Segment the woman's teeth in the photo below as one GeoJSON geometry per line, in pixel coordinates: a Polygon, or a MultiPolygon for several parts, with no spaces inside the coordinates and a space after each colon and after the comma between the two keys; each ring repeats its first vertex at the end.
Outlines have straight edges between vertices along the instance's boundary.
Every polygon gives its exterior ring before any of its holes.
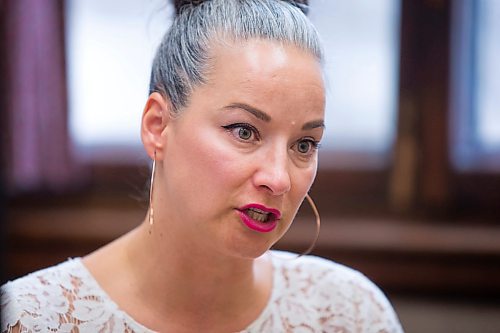
{"type": "Polygon", "coordinates": [[[251,208],[246,211],[246,212],[249,217],[257,221],[262,222],[267,222],[269,218],[270,213],[267,213],[258,209],[254,208],[251,208]]]}

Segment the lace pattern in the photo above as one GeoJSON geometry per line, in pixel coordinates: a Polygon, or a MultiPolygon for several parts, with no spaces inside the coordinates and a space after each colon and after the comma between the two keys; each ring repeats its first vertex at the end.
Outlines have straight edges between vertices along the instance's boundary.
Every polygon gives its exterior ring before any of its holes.
{"type": "Polygon", "coordinates": [[[97,284],[78,258],[69,260],[56,266],[33,273],[23,278],[8,283],[2,287],[1,301],[2,315],[2,332],[12,332],[11,328],[17,324],[21,332],[111,332],[115,333],[152,332],[124,316],[124,315],[97,284]]]}
{"type": "MultiPolygon", "coordinates": [[[[243,333],[271,332],[402,332],[402,329],[390,304],[380,290],[361,274],[343,266],[317,257],[307,256],[294,260],[281,259],[294,254],[279,253],[279,258],[273,257],[274,275],[273,290],[270,300],[261,314],[243,333]]],[[[100,287],[78,258],[69,260],[59,265],[36,272],[2,286],[1,291],[2,324],[0,332],[11,332],[14,326],[21,332],[86,332],[119,333],[153,332],[135,321],[118,307],[100,287]]]]}

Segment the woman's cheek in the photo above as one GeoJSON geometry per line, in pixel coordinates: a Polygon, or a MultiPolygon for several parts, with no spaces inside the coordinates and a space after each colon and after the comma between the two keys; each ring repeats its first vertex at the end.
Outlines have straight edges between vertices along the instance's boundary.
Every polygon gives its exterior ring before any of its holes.
{"type": "Polygon", "coordinates": [[[240,153],[236,147],[229,142],[229,138],[224,137],[227,133],[211,133],[211,135],[202,136],[194,146],[190,154],[193,158],[192,162],[199,171],[200,176],[207,178],[208,182],[217,182],[219,186],[233,179],[242,173],[247,163],[248,156],[240,153]]]}

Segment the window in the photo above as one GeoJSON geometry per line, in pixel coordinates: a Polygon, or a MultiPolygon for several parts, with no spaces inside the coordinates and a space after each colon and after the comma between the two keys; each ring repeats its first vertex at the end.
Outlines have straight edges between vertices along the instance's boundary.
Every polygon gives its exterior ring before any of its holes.
{"type": "Polygon", "coordinates": [[[478,11],[477,9],[476,20],[477,27],[476,31],[477,45],[475,58],[477,67],[476,78],[476,93],[477,123],[478,140],[485,151],[500,151],[500,93],[500,67],[497,62],[500,57],[500,2],[489,0],[477,1],[478,11]]]}
{"type": "Polygon", "coordinates": [[[452,47],[452,95],[451,110],[453,118],[451,135],[453,163],[456,168],[463,171],[472,169],[495,170],[500,170],[500,93],[500,67],[497,62],[500,56],[500,3],[494,0],[483,0],[479,1],[458,1],[455,5],[452,47]]]}
{"type": "MultiPolygon", "coordinates": [[[[100,159],[103,151],[106,160],[115,155],[115,160],[131,158],[140,153],[139,127],[141,112],[146,98],[150,67],[155,48],[170,23],[171,8],[165,8],[165,1],[155,0],[142,1],[130,0],[123,1],[109,0],[67,0],[67,54],[70,109],[70,131],[79,155],[89,159],[100,159]]],[[[328,94],[327,101],[327,131],[323,147],[330,152],[369,152],[382,155],[391,149],[394,134],[397,89],[399,13],[399,0],[345,2],[341,0],[312,1],[310,15],[324,40],[327,57],[328,94]]],[[[328,163],[342,159],[332,158],[328,163]]]]}
{"type": "MultiPolygon", "coordinates": [[[[391,150],[394,137],[397,102],[398,76],[400,2],[396,0],[371,1],[367,0],[352,2],[340,0],[330,0],[328,1],[311,1],[310,17],[322,36],[325,45],[328,94],[327,99],[327,131],[324,142],[324,147],[331,152],[371,152],[379,155],[391,150]]],[[[326,163],[338,165],[335,153],[332,158],[326,163]]]]}
{"type": "Polygon", "coordinates": [[[76,145],[77,155],[85,160],[91,159],[122,160],[126,159],[137,160],[137,156],[142,153],[139,131],[141,112],[148,94],[149,74],[154,53],[170,21],[171,14],[165,5],[166,1],[158,0],[139,1],[135,0],[66,0],[66,32],[67,66],[69,91],[70,133],[76,145]]]}

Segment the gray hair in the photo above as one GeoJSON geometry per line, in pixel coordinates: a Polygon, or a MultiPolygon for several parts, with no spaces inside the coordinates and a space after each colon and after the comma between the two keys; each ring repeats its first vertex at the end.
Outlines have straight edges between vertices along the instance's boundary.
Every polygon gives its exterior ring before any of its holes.
{"type": "Polygon", "coordinates": [[[150,93],[157,91],[169,99],[174,113],[178,113],[180,109],[187,106],[191,94],[194,88],[207,82],[210,65],[210,51],[215,42],[222,43],[244,41],[255,38],[271,40],[287,45],[293,45],[311,54],[322,64],[323,60],[323,53],[320,40],[315,28],[299,7],[285,0],[209,0],[196,5],[192,4],[183,6],[175,18],[171,27],[166,33],[156,53],[153,63],[150,84],[150,93]]]}

